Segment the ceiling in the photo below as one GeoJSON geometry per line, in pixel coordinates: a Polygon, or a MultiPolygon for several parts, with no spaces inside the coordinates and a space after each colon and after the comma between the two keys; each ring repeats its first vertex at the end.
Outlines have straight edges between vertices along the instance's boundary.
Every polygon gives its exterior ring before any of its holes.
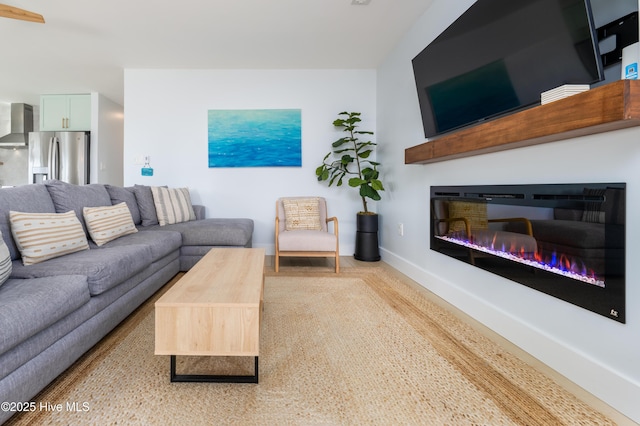
{"type": "Polygon", "coordinates": [[[0,18],[0,101],[39,104],[39,94],[99,92],[119,104],[124,104],[123,70],[128,68],[183,69],[352,69],[377,67],[414,22],[425,12],[433,0],[373,0],[367,5],[354,5],[351,0],[220,0],[143,1],[127,0],[93,1],[77,0],[1,0],[10,5],[42,14],[47,22],[43,24],[0,18]]]}

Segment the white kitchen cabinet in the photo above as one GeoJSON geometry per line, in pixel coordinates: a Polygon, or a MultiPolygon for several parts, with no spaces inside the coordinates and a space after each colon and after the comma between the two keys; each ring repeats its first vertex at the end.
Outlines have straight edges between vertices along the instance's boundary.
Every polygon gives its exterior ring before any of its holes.
{"type": "Polygon", "coordinates": [[[74,94],[72,95],[42,95],[40,99],[40,131],[91,131],[91,94],[74,94]]]}

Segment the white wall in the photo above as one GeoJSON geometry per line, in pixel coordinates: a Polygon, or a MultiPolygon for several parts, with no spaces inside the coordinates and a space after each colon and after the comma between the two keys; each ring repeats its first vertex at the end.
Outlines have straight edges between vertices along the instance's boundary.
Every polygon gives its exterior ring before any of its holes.
{"type": "Polygon", "coordinates": [[[123,107],[100,94],[93,92],[91,96],[92,119],[91,128],[91,161],[90,182],[123,186],[123,161],[124,137],[123,133],[124,121],[123,107]]]}
{"type": "Polygon", "coordinates": [[[129,69],[125,71],[125,111],[124,184],[168,185],[172,187],[189,187],[194,203],[207,206],[207,217],[247,217],[253,219],[255,224],[253,243],[255,247],[265,247],[273,253],[275,201],[278,197],[292,195],[317,195],[327,197],[330,215],[338,216],[340,222],[341,254],[353,253],[355,242],[355,216],[361,204],[353,188],[330,188],[316,180],[315,170],[331,147],[331,143],[342,136],[331,124],[340,111],[360,111],[363,115],[362,130],[375,131],[376,91],[375,70],[151,70],[129,69]],[[207,151],[207,110],[212,109],[273,109],[278,108],[302,109],[302,167],[270,168],[208,168],[207,151]],[[154,176],[142,178],[138,159],[150,155],[154,176]]]}
{"type": "Polygon", "coordinates": [[[381,240],[383,259],[414,278],[424,286],[458,307],[636,421],[640,421],[640,291],[638,276],[634,273],[635,260],[640,257],[640,248],[633,243],[640,238],[640,223],[635,220],[640,208],[640,144],[640,128],[627,129],[536,146],[425,165],[404,165],[404,149],[425,142],[410,60],[467,8],[474,0],[455,1],[435,0],[432,6],[418,21],[378,70],[377,93],[377,117],[378,159],[383,165],[384,180],[389,190],[379,209],[382,216],[381,240]],[[627,182],[627,280],[626,284],[627,324],[621,324],[430,250],[429,245],[429,186],[437,185],[602,182],[627,182]],[[397,223],[404,223],[404,237],[397,234],[397,223]]]}

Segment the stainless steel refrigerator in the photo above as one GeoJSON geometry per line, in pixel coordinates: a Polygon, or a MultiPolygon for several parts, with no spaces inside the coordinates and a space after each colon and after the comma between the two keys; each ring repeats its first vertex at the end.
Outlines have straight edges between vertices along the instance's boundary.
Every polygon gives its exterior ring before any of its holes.
{"type": "Polygon", "coordinates": [[[30,132],[28,144],[29,152],[29,183],[41,183],[46,180],[56,179],[70,183],[82,185],[89,183],[90,175],[90,132],[30,132]]]}

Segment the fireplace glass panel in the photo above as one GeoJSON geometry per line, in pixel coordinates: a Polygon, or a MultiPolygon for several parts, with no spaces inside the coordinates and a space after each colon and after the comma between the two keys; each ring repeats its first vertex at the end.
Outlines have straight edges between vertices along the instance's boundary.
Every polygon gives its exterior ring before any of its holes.
{"type": "Polygon", "coordinates": [[[571,184],[468,186],[431,186],[431,249],[543,292],[617,321],[625,323],[625,197],[626,185],[622,183],[571,184]]]}

